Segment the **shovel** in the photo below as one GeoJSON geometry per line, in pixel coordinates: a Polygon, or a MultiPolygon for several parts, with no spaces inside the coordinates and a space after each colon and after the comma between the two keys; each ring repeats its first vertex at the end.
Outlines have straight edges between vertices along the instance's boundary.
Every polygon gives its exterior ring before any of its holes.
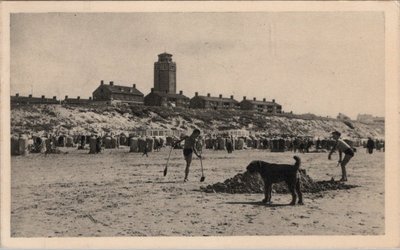
{"type": "Polygon", "coordinates": [[[168,165],[171,153],[173,149],[173,147],[172,145],[168,156],[167,162],[163,173],[163,176],[166,176],[167,174],[168,165]]]}
{"type": "Polygon", "coordinates": [[[201,168],[202,174],[200,181],[200,182],[204,182],[205,178],[203,170],[202,159],[202,157],[200,157],[201,168]]]}

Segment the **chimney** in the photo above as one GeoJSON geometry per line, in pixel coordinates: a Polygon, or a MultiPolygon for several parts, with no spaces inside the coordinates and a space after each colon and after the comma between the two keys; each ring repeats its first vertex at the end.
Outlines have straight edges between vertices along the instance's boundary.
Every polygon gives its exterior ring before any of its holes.
{"type": "Polygon", "coordinates": [[[222,94],[221,95],[220,93],[219,98],[222,98],[222,94]]]}
{"type": "Polygon", "coordinates": [[[32,94],[31,95],[30,93],[29,98],[32,98],[32,94]]]}
{"type": "Polygon", "coordinates": [[[89,100],[92,100],[92,97],[89,97],[89,100]]]}
{"type": "Polygon", "coordinates": [[[104,85],[104,81],[102,80],[100,81],[101,85],[104,85]]]}
{"type": "Polygon", "coordinates": [[[44,99],[45,97],[45,95],[42,95],[41,98],[44,99]]]}
{"type": "Polygon", "coordinates": [[[256,101],[256,97],[255,98],[254,96],[253,101],[256,101]]]}
{"type": "Polygon", "coordinates": [[[67,96],[66,94],[65,99],[68,99],[68,95],[67,96]]]}
{"type": "Polygon", "coordinates": [[[183,95],[183,91],[182,90],[178,92],[180,93],[178,94],[183,95]]]}
{"type": "Polygon", "coordinates": [[[207,97],[210,97],[210,93],[207,93],[207,97]]]}
{"type": "Polygon", "coordinates": [[[53,100],[56,100],[56,96],[53,96],[53,100]]]}
{"type": "Polygon", "coordinates": [[[133,84],[133,88],[136,88],[136,84],[133,84]]]}
{"type": "Polygon", "coordinates": [[[232,95],[229,97],[232,99],[234,99],[234,96],[232,95]]]}
{"type": "Polygon", "coordinates": [[[243,96],[243,100],[246,100],[246,96],[243,96]]]}
{"type": "Polygon", "coordinates": [[[114,84],[113,81],[110,81],[109,84],[111,86],[115,85],[114,84]]]}
{"type": "Polygon", "coordinates": [[[17,94],[14,96],[19,97],[19,93],[15,93],[17,94]]]}
{"type": "Polygon", "coordinates": [[[77,100],[80,100],[80,96],[77,96],[77,100]]]}
{"type": "Polygon", "coordinates": [[[272,102],[275,103],[275,99],[272,99],[272,102]]]}
{"type": "Polygon", "coordinates": [[[266,102],[266,98],[263,98],[263,102],[266,102]]]}
{"type": "Polygon", "coordinates": [[[195,92],[195,96],[198,96],[198,92],[195,92]]]}

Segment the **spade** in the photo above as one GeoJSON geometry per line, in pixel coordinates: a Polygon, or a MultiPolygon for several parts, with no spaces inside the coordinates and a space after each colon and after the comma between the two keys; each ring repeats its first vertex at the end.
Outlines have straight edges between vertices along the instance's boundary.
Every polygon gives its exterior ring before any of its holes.
{"type": "Polygon", "coordinates": [[[163,173],[163,176],[166,176],[167,174],[168,165],[171,153],[173,149],[173,147],[172,145],[168,156],[167,162],[163,173]]]}
{"type": "Polygon", "coordinates": [[[203,170],[202,158],[200,155],[199,159],[200,158],[201,167],[202,175],[200,181],[200,182],[204,182],[205,178],[203,170]]]}

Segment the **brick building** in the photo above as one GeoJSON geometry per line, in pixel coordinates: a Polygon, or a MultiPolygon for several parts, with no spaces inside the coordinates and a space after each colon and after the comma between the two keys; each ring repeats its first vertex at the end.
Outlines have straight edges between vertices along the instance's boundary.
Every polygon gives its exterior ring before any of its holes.
{"type": "Polygon", "coordinates": [[[92,97],[87,98],[89,99],[83,99],[79,97],[81,96],[79,96],[76,98],[70,98],[67,96],[65,96],[65,98],[62,103],[65,104],[76,105],[89,104],[93,103],[92,97]]]}
{"type": "Polygon", "coordinates": [[[189,107],[189,103],[190,99],[184,95],[182,91],[178,94],[176,92],[176,63],[172,61],[172,55],[167,53],[163,53],[158,55],[158,61],[154,63],[154,86],[149,94],[144,97],[144,104],[147,106],[153,106],[176,107],[189,107]]]}
{"type": "Polygon", "coordinates": [[[163,53],[158,55],[158,61],[154,63],[154,91],[171,93],[175,94],[176,92],[176,63],[172,61],[172,55],[167,53],[163,53]]]}
{"type": "Polygon", "coordinates": [[[243,110],[256,110],[262,112],[272,113],[273,114],[278,113],[282,113],[282,106],[275,102],[275,99],[272,100],[272,102],[266,101],[265,97],[262,102],[255,99],[254,97],[252,101],[245,98],[247,97],[243,97],[243,99],[240,103],[240,108],[243,110]]]}
{"type": "Polygon", "coordinates": [[[233,96],[229,98],[225,98],[220,95],[218,96],[220,97],[212,97],[208,92],[207,96],[202,96],[198,95],[198,92],[196,92],[194,97],[190,100],[190,108],[195,109],[239,109],[240,107],[239,102],[235,100],[233,96]]]}
{"type": "Polygon", "coordinates": [[[163,92],[159,91],[155,91],[153,87],[150,93],[144,97],[144,104],[147,106],[154,106],[175,107],[182,107],[186,108],[189,107],[189,103],[190,99],[184,95],[182,91],[181,90],[179,94],[172,93],[168,93],[167,91],[163,92]]]}
{"type": "Polygon", "coordinates": [[[40,97],[32,97],[32,95],[27,96],[29,97],[23,96],[19,96],[18,92],[15,96],[11,96],[10,99],[11,105],[21,105],[40,104],[57,104],[61,103],[56,98],[56,96],[53,96],[53,98],[45,98],[44,94],[40,97]]]}
{"type": "Polygon", "coordinates": [[[142,105],[143,103],[143,97],[144,97],[143,93],[136,89],[136,84],[131,85],[133,87],[117,85],[114,85],[113,81],[110,81],[109,85],[104,84],[104,81],[102,80],[99,87],[93,92],[93,101],[105,101],[109,103],[114,103],[118,102],[142,105]]]}

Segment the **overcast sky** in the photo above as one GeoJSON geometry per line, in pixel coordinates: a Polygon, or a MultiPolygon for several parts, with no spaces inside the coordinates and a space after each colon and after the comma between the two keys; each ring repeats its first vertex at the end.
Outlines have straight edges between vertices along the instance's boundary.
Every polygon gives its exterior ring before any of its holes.
{"type": "Polygon", "coordinates": [[[287,12],[273,13],[256,13],[87,13],[13,14],[11,18],[11,94],[29,95],[33,89],[33,96],[64,96],[88,98],[99,84],[100,80],[112,81],[116,84],[129,85],[136,83],[138,89],[146,95],[153,85],[153,66],[158,54],[166,51],[173,54],[173,59],[177,64],[177,90],[183,90],[188,97],[192,97],[197,90],[201,94],[233,96],[240,101],[242,97],[275,100],[283,106],[283,110],[289,112],[336,116],[340,111],[354,118],[359,112],[384,116],[384,15],[378,12],[305,12],[301,13],[287,12]]]}

